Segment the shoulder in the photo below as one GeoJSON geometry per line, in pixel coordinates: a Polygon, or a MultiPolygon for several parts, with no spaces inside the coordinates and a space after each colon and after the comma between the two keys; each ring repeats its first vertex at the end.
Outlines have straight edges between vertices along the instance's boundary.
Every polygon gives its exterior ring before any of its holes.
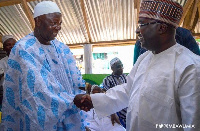
{"type": "Polygon", "coordinates": [[[67,45],[60,41],[56,39],[54,40],[53,40],[55,44],[56,47],[60,50],[61,50],[62,53],[63,51],[64,55],[72,55],[72,53],[70,49],[67,45]]]}
{"type": "Polygon", "coordinates": [[[183,70],[187,68],[188,67],[199,68],[198,70],[200,70],[200,56],[199,56],[195,54],[185,47],[181,45],[177,44],[177,46],[176,44],[177,48],[175,48],[176,58],[176,65],[177,69],[181,69],[183,70]]]}
{"type": "Polygon", "coordinates": [[[18,41],[17,42],[15,45],[16,45],[26,46],[24,45],[28,46],[25,44],[31,43],[35,43],[36,42],[36,38],[35,38],[33,33],[31,33],[27,35],[18,41]]]}
{"type": "Polygon", "coordinates": [[[126,74],[122,74],[123,77],[126,77],[128,75],[126,74]]]}
{"type": "Polygon", "coordinates": [[[33,34],[34,33],[31,33],[29,34],[18,41],[17,42],[14,46],[11,51],[11,53],[15,54],[15,51],[19,49],[21,49],[25,50],[30,49],[30,47],[34,45],[36,43],[36,39],[33,34]]]}
{"type": "Polygon", "coordinates": [[[7,63],[8,57],[8,56],[5,57],[0,60],[0,62],[5,62],[6,61],[7,63]]]}
{"type": "Polygon", "coordinates": [[[0,68],[4,68],[7,63],[8,59],[8,56],[5,57],[0,60],[0,68]]]}
{"type": "Polygon", "coordinates": [[[175,52],[177,53],[177,58],[179,58],[185,62],[188,63],[197,63],[195,62],[199,63],[200,61],[200,56],[199,56],[195,54],[187,48],[179,44],[176,44],[175,52]],[[182,59],[183,58],[185,59],[182,59]]]}
{"type": "Polygon", "coordinates": [[[114,77],[113,76],[112,74],[107,76],[102,80],[106,81],[104,80],[108,80],[114,77]]]}

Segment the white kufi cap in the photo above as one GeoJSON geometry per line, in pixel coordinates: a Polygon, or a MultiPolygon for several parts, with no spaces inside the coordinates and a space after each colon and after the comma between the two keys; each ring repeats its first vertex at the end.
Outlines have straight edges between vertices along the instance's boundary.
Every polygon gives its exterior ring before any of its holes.
{"type": "Polygon", "coordinates": [[[15,39],[14,36],[10,35],[6,35],[2,36],[2,43],[3,43],[7,40],[11,38],[14,39],[15,39]]]}
{"type": "Polygon", "coordinates": [[[55,2],[49,1],[43,1],[39,3],[35,6],[34,11],[34,18],[35,18],[42,15],[52,13],[57,13],[55,12],[61,13],[60,9],[59,8],[55,2]]]}
{"type": "Polygon", "coordinates": [[[120,61],[120,59],[116,57],[114,58],[110,61],[110,65],[112,68],[112,64],[113,66],[116,62],[120,61]]]}

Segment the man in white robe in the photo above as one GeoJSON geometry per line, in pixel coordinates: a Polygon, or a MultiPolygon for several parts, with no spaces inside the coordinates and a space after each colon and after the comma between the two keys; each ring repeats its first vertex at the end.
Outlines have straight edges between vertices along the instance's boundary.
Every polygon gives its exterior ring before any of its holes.
{"type": "Polygon", "coordinates": [[[88,106],[84,105],[80,106],[81,109],[87,111],[93,106],[99,118],[112,114],[128,106],[127,113],[127,131],[154,131],[158,130],[167,131],[198,131],[200,128],[200,57],[191,52],[190,50],[176,43],[175,38],[175,29],[177,28],[183,12],[182,7],[177,3],[171,0],[143,0],[141,4],[139,16],[139,26],[136,32],[143,47],[150,50],[140,56],[127,78],[127,84],[120,85],[108,90],[105,94],[101,93],[82,96],[81,103],[85,101],[91,100],[93,105],[88,106]]]}
{"type": "Polygon", "coordinates": [[[74,95],[81,93],[80,87],[84,87],[85,83],[82,79],[80,72],[76,66],[76,63],[72,54],[68,46],[56,39],[55,38],[60,30],[61,29],[62,17],[60,10],[56,4],[56,3],[49,1],[44,1],[37,4],[34,10],[35,27],[34,31],[17,42],[11,51],[8,61],[8,68],[5,79],[4,93],[2,113],[2,123],[0,129],[7,131],[52,131],[56,130],[61,131],[78,131],[85,130],[84,124],[84,118],[85,118],[78,108],[73,103],[74,95]]]}

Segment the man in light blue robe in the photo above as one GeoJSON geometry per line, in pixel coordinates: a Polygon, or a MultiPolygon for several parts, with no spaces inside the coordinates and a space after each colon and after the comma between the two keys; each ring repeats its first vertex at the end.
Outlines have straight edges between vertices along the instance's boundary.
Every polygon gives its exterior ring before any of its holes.
{"type": "Polygon", "coordinates": [[[35,28],[33,33],[31,33],[18,41],[11,51],[8,61],[8,70],[6,74],[4,88],[4,93],[2,115],[2,120],[1,129],[8,131],[41,131],[46,130],[51,131],[55,130],[78,131],[85,130],[84,125],[84,117],[78,108],[77,109],[73,102],[75,94],[83,93],[78,88],[85,86],[85,83],[81,76],[80,72],[76,66],[76,64],[70,49],[64,44],[55,39],[61,27],[62,20],[62,16],[59,9],[55,3],[50,1],[44,1],[36,5],[34,12],[35,28]]]}

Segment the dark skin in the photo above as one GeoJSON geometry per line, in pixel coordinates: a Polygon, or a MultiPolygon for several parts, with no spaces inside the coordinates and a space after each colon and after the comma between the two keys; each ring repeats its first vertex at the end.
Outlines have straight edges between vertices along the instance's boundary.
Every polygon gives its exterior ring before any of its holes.
{"type": "MultiPolygon", "coordinates": [[[[7,57],[8,55],[9,57],[11,50],[15,44],[16,42],[16,40],[12,38],[8,39],[3,43],[3,49],[6,53],[7,57]]],[[[4,75],[4,73],[0,75],[0,79],[2,79],[4,75]]]]}
{"type": "MultiPolygon", "coordinates": [[[[141,28],[137,28],[136,32],[143,47],[151,51],[155,54],[157,54],[171,47],[176,44],[175,35],[175,28],[164,23],[154,23],[156,24],[151,24],[144,26],[139,27],[141,28]]],[[[154,22],[156,21],[151,19],[145,18],[139,18],[138,24],[139,23],[143,24],[147,23],[154,22]]],[[[81,100],[82,104],[85,100],[93,102],[92,101],[90,95],[86,95],[88,94],[82,96],[81,100]]],[[[81,109],[87,111],[89,108],[85,106],[82,106],[81,109]]]]}
{"type": "Polygon", "coordinates": [[[84,101],[82,101],[82,97],[86,94],[79,94],[77,95],[76,95],[73,101],[76,106],[81,109],[87,112],[88,111],[92,108],[93,108],[93,106],[92,101],[88,99],[84,99],[84,101]]]}
{"type": "MultiPolygon", "coordinates": [[[[47,14],[39,16],[34,19],[35,20],[35,24],[34,35],[38,40],[41,44],[48,45],[52,44],[49,42],[52,40],[54,40],[58,33],[61,29],[62,17],[61,13],[49,13],[51,14],[47,14]]],[[[78,108],[84,107],[93,108],[92,102],[85,100],[85,101],[81,103],[81,97],[85,94],[80,94],[76,96],[73,101],[74,101],[78,108]]]]}
{"type": "Polygon", "coordinates": [[[8,57],[9,56],[11,51],[11,50],[15,44],[16,42],[16,40],[12,38],[8,39],[3,43],[3,49],[6,53],[8,57]]]}
{"type": "MultiPolygon", "coordinates": [[[[138,36],[141,43],[142,47],[146,48],[146,49],[151,51],[155,54],[157,54],[167,49],[176,44],[175,35],[175,28],[164,23],[154,23],[156,24],[151,24],[144,26],[138,27],[136,31],[136,33],[138,36]]],[[[153,22],[157,21],[155,20],[154,20],[146,18],[139,18],[138,24],[139,23],[143,24],[153,22]]]]}
{"type": "Polygon", "coordinates": [[[62,17],[61,13],[49,13],[51,14],[47,14],[39,16],[34,19],[35,21],[35,25],[34,34],[35,36],[41,44],[48,45],[52,44],[49,42],[52,40],[54,40],[58,33],[61,29],[62,17]]]}
{"type": "Polygon", "coordinates": [[[115,75],[119,76],[123,74],[123,65],[121,61],[116,62],[115,64],[113,64],[111,68],[113,72],[112,74],[115,75]]]}

